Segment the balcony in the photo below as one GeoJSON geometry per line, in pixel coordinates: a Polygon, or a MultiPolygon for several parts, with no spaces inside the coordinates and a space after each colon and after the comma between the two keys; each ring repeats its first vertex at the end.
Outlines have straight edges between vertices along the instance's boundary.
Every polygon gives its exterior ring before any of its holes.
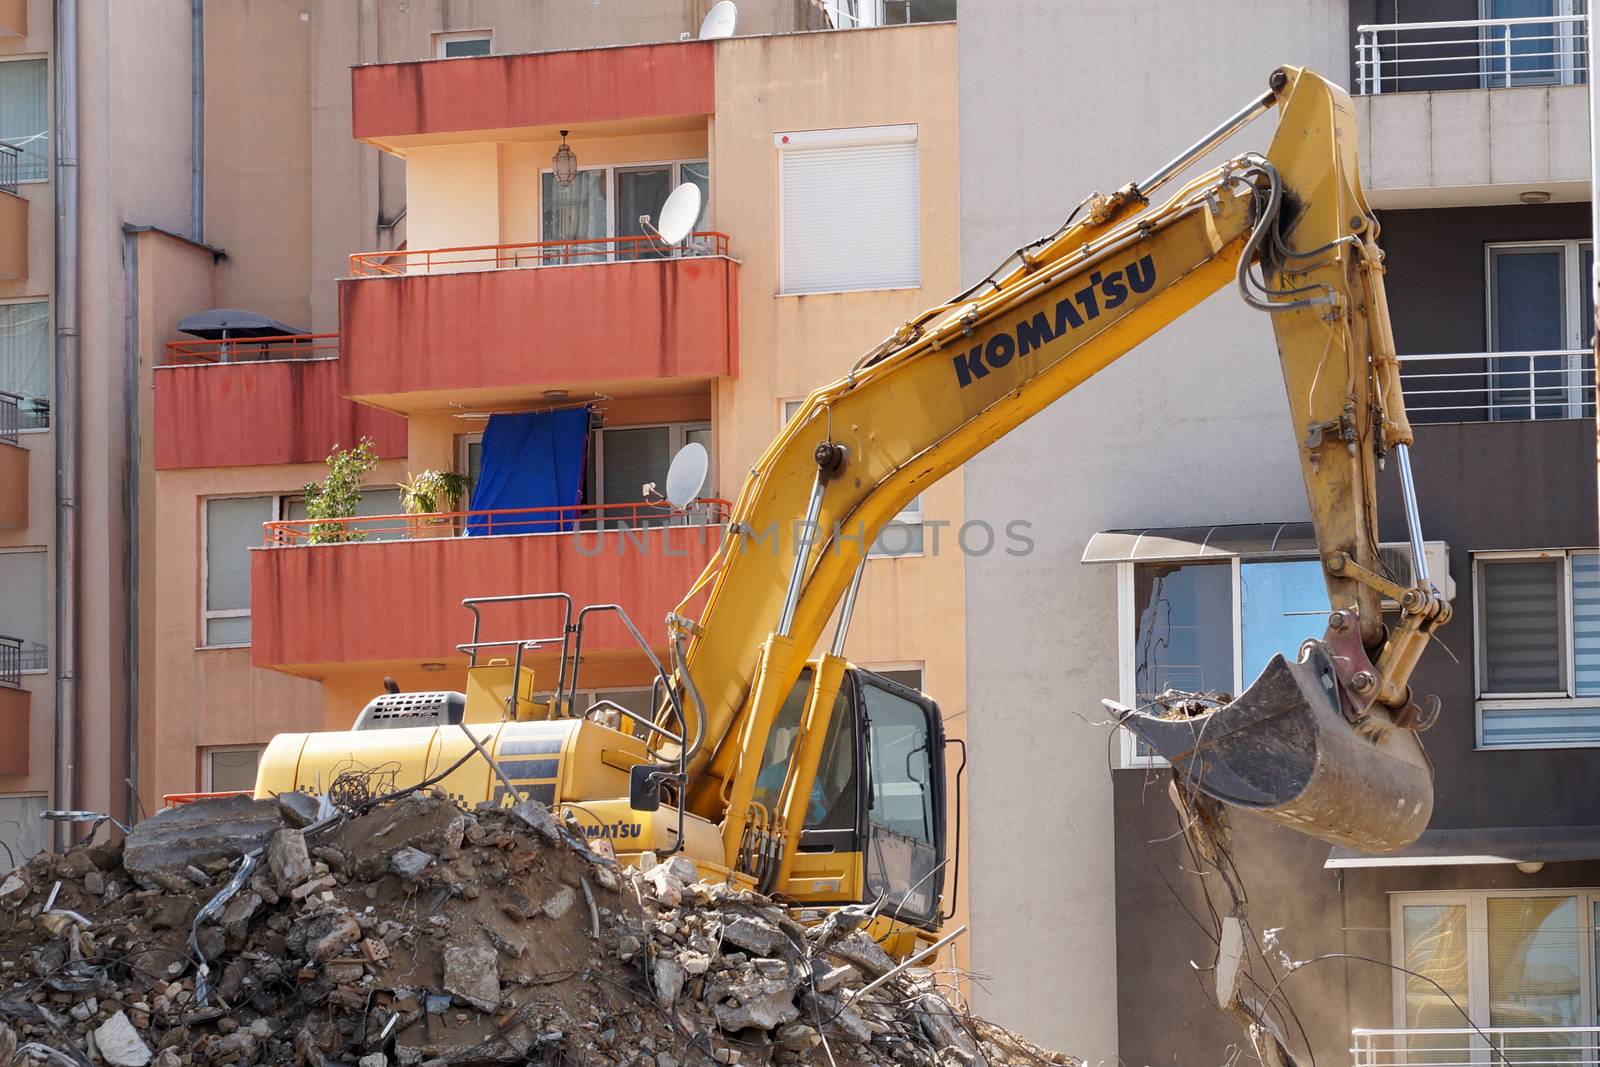
{"type": "Polygon", "coordinates": [[[1596,381],[1593,354],[1587,350],[1550,350],[1529,352],[1428,354],[1400,356],[1407,411],[1412,424],[1506,422],[1594,418],[1596,381]]]}
{"type": "Polygon", "coordinates": [[[29,761],[29,693],[21,687],[22,671],[29,666],[22,639],[0,635],[0,730],[4,730],[8,743],[0,748],[0,775],[27,775],[29,761]]]}
{"type": "Polygon", "coordinates": [[[338,378],[339,348],[335,334],[302,334],[239,340],[170,342],[154,372],[157,470],[321,462],[335,444],[349,444],[364,436],[372,438],[380,458],[406,455],[406,427],[402,419],[349,402],[340,395],[338,378]]]}
{"type": "Polygon", "coordinates": [[[1453,1029],[1357,1029],[1352,1032],[1352,1067],[1558,1067],[1595,1067],[1600,1064],[1600,1027],[1485,1027],[1453,1029]]]}
{"type": "Polygon", "coordinates": [[[28,275],[28,201],[19,194],[18,181],[20,152],[16,147],[0,141],[0,279],[22,279],[28,275]]]}
{"type": "Polygon", "coordinates": [[[351,259],[352,278],[340,280],[340,392],[353,400],[409,415],[540,402],[546,389],[587,390],[617,396],[659,391],[664,384],[686,393],[718,377],[737,377],[737,262],[729,257],[725,233],[695,233],[683,252],[665,253],[647,238],[630,237],[355,254],[351,259]]]}
{"type": "MultiPolygon", "coordinates": [[[[266,546],[252,552],[252,664],[321,679],[348,668],[432,663],[465,665],[457,646],[467,639],[467,619],[459,604],[468,597],[537,591],[566,591],[577,604],[619,603],[648,636],[659,636],[658,621],[677,605],[717,549],[728,510],[726,501],[702,500],[683,513],[642,504],[368,517],[352,520],[267,523],[266,546]]],[[[601,658],[637,648],[624,628],[605,618],[585,638],[584,655],[601,658]]],[[[553,632],[548,605],[526,605],[495,624],[512,635],[553,632]]]]}
{"type": "Polygon", "coordinates": [[[1538,190],[1558,200],[1586,200],[1589,175],[1587,92],[1588,47],[1585,15],[1361,25],[1356,31],[1355,82],[1366,185],[1374,205],[1385,209],[1517,202],[1519,192],[1538,190]]]}
{"type": "Polygon", "coordinates": [[[19,443],[19,431],[23,418],[22,407],[26,402],[24,398],[8,392],[0,392],[0,529],[23,529],[28,523],[29,473],[29,453],[19,443]]]}

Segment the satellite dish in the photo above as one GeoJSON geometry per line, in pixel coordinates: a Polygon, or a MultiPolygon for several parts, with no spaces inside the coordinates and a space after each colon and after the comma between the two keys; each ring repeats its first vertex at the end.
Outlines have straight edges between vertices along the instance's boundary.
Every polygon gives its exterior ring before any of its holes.
{"type": "Polygon", "coordinates": [[[737,9],[733,0],[719,0],[708,12],[699,29],[698,39],[705,40],[731,37],[734,33],[736,23],[737,9]]]}
{"type": "Polygon", "coordinates": [[[681,509],[688,507],[699,495],[705,483],[709,466],[709,456],[704,446],[694,441],[684,445],[674,457],[667,472],[665,496],[674,507],[681,509]]]}
{"type": "Polygon", "coordinates": [[[677,186],[665,201],[660,213],[660,222],[656,229],[656,236],[667,245],[678,246],[690,235],[699,217],[702,203],[702,193],[697,185],[685,182],[677,186]]]}

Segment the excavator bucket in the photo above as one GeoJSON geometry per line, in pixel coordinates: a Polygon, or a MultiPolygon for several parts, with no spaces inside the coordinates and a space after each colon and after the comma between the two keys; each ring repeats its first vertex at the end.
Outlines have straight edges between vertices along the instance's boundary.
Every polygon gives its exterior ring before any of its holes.
{"type": "Polygon", "coordinates": [[[1127,709],[1121,722],[1172,764],[1175,773],[1187,788],[1329,842],[1369,852],[1391,852],[1412,843],[1429,823],[1433,802],[1433,770],[1413,730],[1392,728],[1376,733],[1357,729],[1341,708],[1339,683],[1326,644],[1312,640],[1303,647],[1300,661],[1292,663],[1278,654],[1245,693],[1225,705],[1155,714],[1127,709]]]}

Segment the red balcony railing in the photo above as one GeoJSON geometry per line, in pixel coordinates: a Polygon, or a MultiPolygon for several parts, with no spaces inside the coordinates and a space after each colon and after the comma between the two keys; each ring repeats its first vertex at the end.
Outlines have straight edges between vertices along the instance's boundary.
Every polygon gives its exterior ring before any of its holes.
{"type": "Polygon", "coordinates": [[[669,248],[652,236],[631,236],[381,252],[360,252],[349,256],[351,275],[358,277],[386,276],[463,269],[488,269],[635,261],[729,255],[729,235],[714,231],[701,231],[692,233],[681,248],[669,248]]]}
{"type": "Polygon", "coordinates": [[[173,341],[167,343],[163,366],[181,366],[327,358],[338,355],[338,333],[322,333],[222,340],[173,341]]]}
{"type": "Polygon", "coordinates": [[[725,524],[732,504],[724,499],[702,498],[682,509],[651,502],[583,505],[319,519],[283,520],[264,523],[265,547],[274,548],[359,541],[404,540],[450,537],[465,533],[476,535],[507,535],[561,533],[622,529],[640,529],[667,526],[700,526],[725,524]]]}

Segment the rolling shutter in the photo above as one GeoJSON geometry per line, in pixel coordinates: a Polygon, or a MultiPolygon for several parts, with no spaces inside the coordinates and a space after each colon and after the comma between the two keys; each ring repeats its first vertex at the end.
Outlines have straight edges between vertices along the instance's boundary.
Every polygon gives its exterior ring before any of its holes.
{"type": "Polygon", "coordinates": [[[782,291],[789,294],[911,287],[920,285],[920,226],[916,129],[915,125],[777,135],[781,180],[782,291]]]}
{"type": "Polygon", "coordinates": [[[1566,692],[1562,651],[1562,572],[1560,560],[1485,561],[1482,566],[1482,692],[1502,694],[1566,692]]]}

